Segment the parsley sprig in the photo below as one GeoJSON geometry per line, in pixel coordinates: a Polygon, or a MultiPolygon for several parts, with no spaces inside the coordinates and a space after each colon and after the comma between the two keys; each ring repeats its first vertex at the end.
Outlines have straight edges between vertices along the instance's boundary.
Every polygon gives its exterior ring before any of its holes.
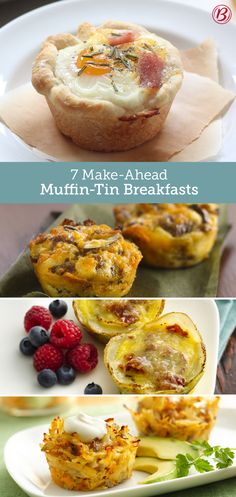
{"type": "Polygon", "coordinates": [[[197,472],[202,473],[211,471],[217,469],[221,469],[226,468],[233,465],[234,459],[234,453],[236,450],[236,448],[224,448],[218,445],[212,447],[207,441],[199,442],[197,441],[190,444],[195,448],[199,450],[200,455],[195,458],[190,454],[177,454],[176,460],[177,478],[181,477],[188,476],[191,467],[194,467],[197,472]]]}

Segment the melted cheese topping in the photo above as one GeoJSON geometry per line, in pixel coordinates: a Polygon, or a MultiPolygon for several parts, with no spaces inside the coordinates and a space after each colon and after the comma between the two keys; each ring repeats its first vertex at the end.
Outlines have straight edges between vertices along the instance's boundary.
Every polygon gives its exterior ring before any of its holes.
{"type": "MultiPolygon", "coordinates": [[[[128,325],[133,324],[142,319],[144,320],[148,312],[153,312],[153,319],[157,315],[155,311],[155,302],[152,308],[152,301],[128,300],[122,300],[113,300],[97,301],[92,302],[94,314],[94,318],[98,321],[105,324],[128,326],[128,325]]],[[[157,304],[158,306],[159,300],[157,304]]]]}
{"type": "Polygon", "coordinates": [[[145,338],[142,336],[136,336],[134,346],[132,342],[132,352],[130,352],[131,344],[128,337],[119,350],[119,356],[121,360],[121,371],[123,371],[127,379],[130,378],[136,383],[145,384],[147,380],[155,385],[157,390],[173,390],[177,392],[181,390],[194,376],[199,367],[199,345],[194,343],[190,340],[185,340],[182,345],[179,337],[169,334],[167,335],[160,330],[158,334],[148,333],[145,338]]]}
{"type": "MultiPolygon", "coordinates": [[[[109,38],[114,31],[104,29],[95,31],[88,41],[84,42],[78,39],[78,44],[73,46],[66,47],[58,52],[55,70],[55,76],[60,80],[78,97],[83,99],[108,101],[125,110],[139,112],[149,108],[154,108],[165,99],[165,93],[162,88],[145,88],[140,85],[140,79],[137,68],[140,53],[146,51],[155,53],[164,61],[165,65],[161,78],[163,84],[170,76],[180,72],[174,64],[168,63],[168,56],[166,46],[166,42],[157,37],[153,34],[147,34],[139,36],[135,41],[115,46],[109,45],[109,38]]],[[[118,34],[120,30],[115,30],[118,34]]]]}
{"type": "Polygon", "coordinates": [[[164,306],[164,300],[148,300],[120,299],[112,300],[108,299],[104,300],[89,300],[83,299],[81,300],[74,300],[73,305],[76,316],[81,323],[90,331],[96,334],[98,338],[102,336],[106,341],[112,336],[132,330],[140,327],[146,323],[151,321],[158,317],[162,311],[164,306]]]}
{"type": "Polygon", "coordinates": [[[136,393],[140,389],[145,388],[147,392],[169,392],[184,393],[191,389],[199,379],[205,365],[205,349],[199,333],[193,322],[187,315],[180,313],[169,313],[145,325],[141,330],[125,335],[121,335],[111,338],[105,350],[105,360],[109,365],[113,379],[121,386],[122,392],[129,385],[129,393],[136,393]]]}

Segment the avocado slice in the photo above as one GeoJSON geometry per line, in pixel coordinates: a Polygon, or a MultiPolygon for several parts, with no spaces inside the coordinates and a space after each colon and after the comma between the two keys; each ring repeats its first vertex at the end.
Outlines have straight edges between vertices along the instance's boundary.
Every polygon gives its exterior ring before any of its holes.
{"type": "Polygon", "coordinates": [[[178,454],[191,454],[194,459],[198,456],[198,449],[194,448],[190,443],[171,438],[153,437],[141,437],[140,442],[137,453],[137,456],[152,457],[156,457],[160,459],[169,460],[175,460],[178,454]]]}
{"type": "Polygon", "coordinates": [[[154,473],[152,474],[144,480],[139,483],[143,484],[147,484],[159,482],[163,481],[177,478],[177,474],[176,465],[174,461],[170,461],[157,459],[158,465],[158,470],[154,473]]]}
{"type": "Polygon", "coordinates": [[[159,466],[159,460],[155,457],[136,457],[134,465],[134,470],[147,472],[148,473],[154,473],[158,470],[159,466]]]}

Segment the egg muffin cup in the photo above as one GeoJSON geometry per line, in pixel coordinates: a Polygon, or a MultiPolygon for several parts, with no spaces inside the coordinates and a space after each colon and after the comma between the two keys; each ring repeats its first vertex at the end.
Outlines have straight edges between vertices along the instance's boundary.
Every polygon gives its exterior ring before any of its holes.
{"type": "Polygon", "coordinates": [[[164,306],[164,300],[137,300],[133,299],[109,300],[92,300],[82,299],[80,300],[74,300],[73,307],[76,317],[81,324],[86,327],[87,331],[98,339],[99,341],[107,343],[112,337],[124,333],[128,333],[142,326],[146,323],[155,319],[162,313],[164,306]]]}
{"type": "Polygon", "coordinates": [[[102,440],[96,439],[89,443],[83,443],[77,433],[68,433],[64,431],[64,420],[58,417],[53,420],[49,429],[49,433],[44,435],[44,442],[41,447],[46,456],[52,479],[58,486],[70,490],[79,490],[83,491],[108,488],[112,487],[131,477],[138,445],[138,439],[131,435],[127,426],[120,427],[115,424],[113,419],[106,420],[107,426],[107,434],[102,440]]]}
{"type": "Polygon", "coordinates": [[[201,262],[208,257],[213,247],[216,240],[218,229],[218,214],[219,212],[217,204],[131,204],[118,206],[114,208],[114,213],[117,225],[121,226],[124,237],[133,241],[140,249],[143,255],[143,262],[150,266],[164,268],[180,268],[193,266],[201,262]]]}
{"type": "Polygon", "coordinates": [[[122,394],[186,394],[192,392],[204,373],[206,358],[206,350],[201,336],[197,328],[188,315],[177,312],[173,312],[161,316],[156,320],[144,325],[141,329],[125,334],[118,335],[110,339],[104,350],[104,362],[114,382],[122,394]]]}
{"type": "Polygon", "coordinates": [[[108,152],[127,150],[137,146],[154,137],[162,128],[175,96],[181,85],[183,74],[181,60],[177,49],[167,41],[149,32],[144,28],[133,24],[112,21],[95,28],[87,22],[81,25],[76,36],[64,33],[48,37],[33,64],[32,83],[36,90],[45,96],[58,128],[64,135],[70,137],[74,143],[87,150],[108,152]]]}
{"type": "Polygon", "coordinates": [[[183,396],[170,397],[166,396],[160,397],[153,397],[149,396],[139,400],[136,409],[129,409],[140,436],[148,436],[171,437],[179,440],[190,441],[195,441],[208,440],[215,423],[218,410],[219,397],[195,397],[183,396]]]}
{"type": "Polygon", "coordinates": [[[49,233],[40,234],[29,243],[31,260],[37,277],[45,293],[53,297],[87,296],[104,297],[120,297],[128,293],[133,283],[138,265],[142,257],[138,248],[131,242],[125,240],[119,230],[115,230],[104,224],[97,225],[90,219],[81,224],[66,219],[62,224],[51,229],[49,233]]]}

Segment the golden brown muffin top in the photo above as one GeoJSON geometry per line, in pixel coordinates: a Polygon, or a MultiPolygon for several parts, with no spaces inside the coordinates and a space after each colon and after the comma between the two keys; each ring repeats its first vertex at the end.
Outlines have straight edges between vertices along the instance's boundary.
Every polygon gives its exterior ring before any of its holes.
{"type": "Polygon", "coordinates": [[[198,230],[205,232],[211,230],[215,223],[215,218],[219,213],[217,204],[130,204],[128,205],[118,206],[114,208],[114,213],[117,225],[120,225],[123,229],[130,228],[135,225],[139,225],[147,228],[153,230],[161,228],[174,237],[179,237],[198,230]]]}
{"type": "Polygon", "coordinates": [[[33,264],[47,263],[50,271],[59,275],[66,273],[77,274],[85,271],[88,277],[93,273],[100,274],[107,274],[112,279],[121,277],[124,269],[129,265],[137,265],[142,256],[136,245],[124,239],[119,229],[113,229],[104,224],[98,225],[91,220],[87,220],[82,223],[77,223],[71,220],[65,219],[62,224],[51,229],[49,233],[40,234],[30,242],[30,253],[33,264]]]}
{"type": "Polygon", "coordinates": [[[155,413],[158,419],[171,419],[172,421],[176,420],[191,420],[196,418],[200,421],[201,419],[208,420],[216,416],[220,399],[220,397],[214,396],[209,397],[203,396],[170,396],[154,397],[151,396],[145,397],[138,401],[137,409],[137,413],[142,413],[143,411],[150,410],[155,413]]]}

